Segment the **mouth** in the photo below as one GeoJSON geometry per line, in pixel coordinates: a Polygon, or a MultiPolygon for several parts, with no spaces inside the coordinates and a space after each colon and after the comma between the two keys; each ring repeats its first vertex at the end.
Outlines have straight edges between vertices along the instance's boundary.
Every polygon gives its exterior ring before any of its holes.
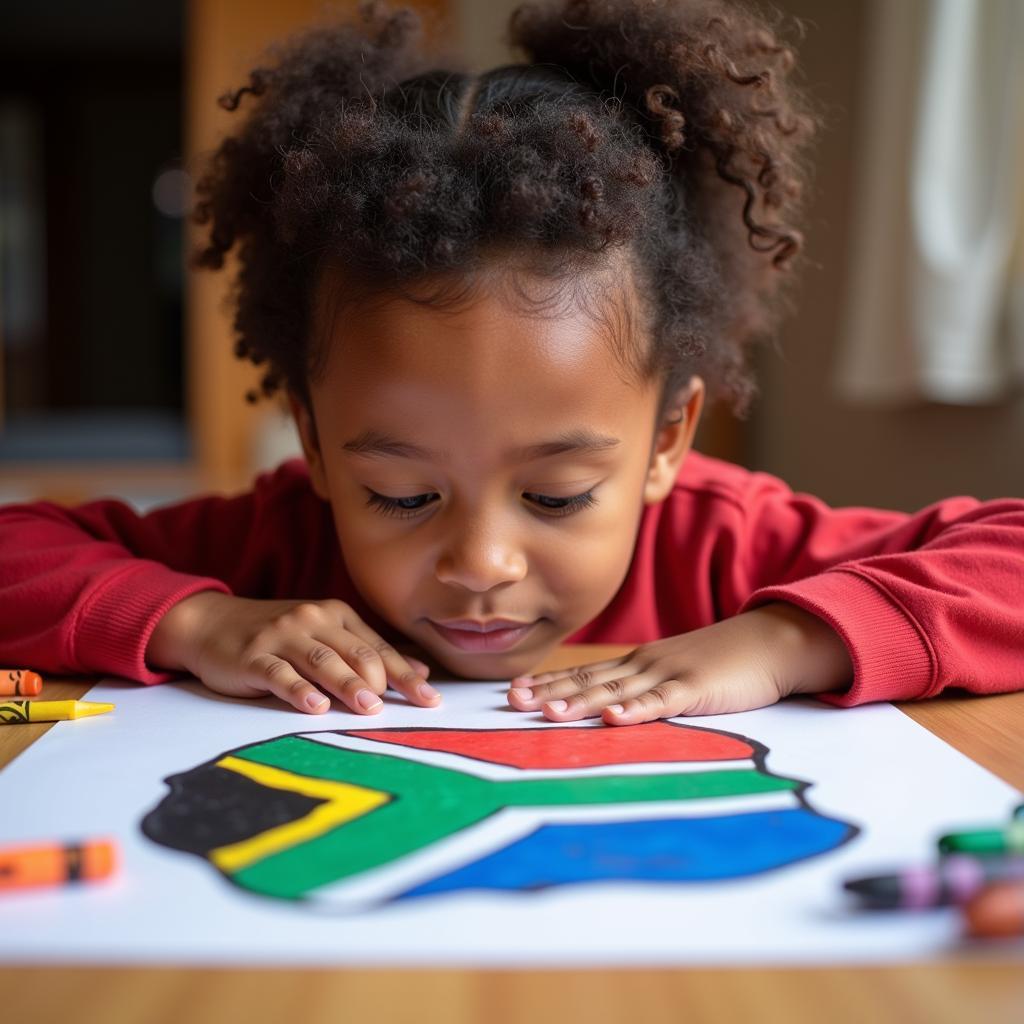
{"type": "Polygon", "coordinates": [[[487,622],[475,622],[467,620],[452,621],[447,625],[428,619],[429,624],[445,641],[461,650],[472,652],[500,652],[508,650],[517,644],[532,630],[539,620],[532,622],[515,622],[495,619],[487,622]]]}

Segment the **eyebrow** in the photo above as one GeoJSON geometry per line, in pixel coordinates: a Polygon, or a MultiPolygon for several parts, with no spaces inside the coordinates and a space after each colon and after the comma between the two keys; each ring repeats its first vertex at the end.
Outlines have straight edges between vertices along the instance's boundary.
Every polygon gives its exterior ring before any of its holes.
{"type": "MultiPolygon", "coordinates": [[[[619,446],[621,442],[616,438],[598,433],[587,428],[579,428],[566,431],[551,440],[511,450],[508,454],[511,459],[525,462],[569,453],[587,454],[610,450],[619,446]]],[[[342,445],[342,450],[372,458],[400,458],[424,461],[445,462],[450,460],[450,455],[447,451],[435,452],[413,443],[394,438],[382,432],[370,429],[342,445]]]]}

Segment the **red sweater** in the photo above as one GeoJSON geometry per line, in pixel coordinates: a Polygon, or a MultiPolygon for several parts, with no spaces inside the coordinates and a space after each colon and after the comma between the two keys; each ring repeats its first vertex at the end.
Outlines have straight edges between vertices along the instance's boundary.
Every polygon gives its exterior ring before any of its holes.
{"type": "MultiPolygon", "coordinates": [[[[1024,501],[950,498],[912,515],[861,508],[831,509],[815,497],[791,492],[779,479],[691,453],[668,499],[644,510],[629,574],[608,607],[566,642],[639,644],[694,629],[770,601],[789,601],[829,622],[849,648],[855,671],[850,690],[827,699],[845,706],[878,699],[928,698],[951,686],[988,694],[1024,688],[1024,501]]],[[[174,603],[207,588],[254,598],[340,598],[392,643],[402,638],[370,611],[346,575],[328,505],[310,488],[305,462],[295,458],[258,478],[252,491],[236,497],[203,497],[140,515],[124,503],[104,499],[69,509],[45,502],[0,507],[0,664],[68,674],[103,673],[154,683],[174,676],[149,669],[143,656],[156,622],[174,603]]]]}

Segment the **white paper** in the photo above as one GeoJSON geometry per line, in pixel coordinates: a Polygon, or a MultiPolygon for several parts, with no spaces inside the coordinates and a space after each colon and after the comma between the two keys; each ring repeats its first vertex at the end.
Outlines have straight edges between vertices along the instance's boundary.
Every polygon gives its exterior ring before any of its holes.
{"type": "MultiPolygon", "coordinates": [[[[356,749],[361,742],[331,731],[399,728],[560,729],[535,714],[511,712],[500,683],[440,683],[443,706],[426,711],[390,698],[383,713],[369,718],[338,711],[316,717],[283,710],[283,705],[221,698],[191,681],[146,688],[110,681],[95,687],[86,699],[115,702],[114,713],[57,725],[0,774],[0,843],[113,836],[120,842],[124,861],[117,876],[107,882],[4,894],[0,899],[0,956],[3,962],[153,962],[354,965],[622,966],[757,963],[895,962],[973,952],[960,939],[959,915],[953,910],[877,914],[854,911],[841,892],[842,879],[933,860],[938,834],[1006,819],[1018,797],[1013,789],[886,704],[838,710],[808,700],[727,716],[672,721],[746,736],[767,746],[766,772],[811,782],[804,798],[819,814],[858,826],[860,834],[829,852],[745,878],[707,882],[587,882],[523,892],[463,890],[389,902],[389,897],[436,868],[459,843],[495,849],[538,824],[514,819],[530,810],[493,815],[475,831],[468,830],[380,871],[318,891],[333,898],[299,903],[255,895],[229,883],[207,860],[157,844],[141,833],[140,822],[169,793],[163,778],[186,771],[235,748],[286,734],[325,733],[314,740],[356,749]]],[[[787,793],[704,800],[706,814],[786,803],[787,793]]],[[[606,807],[575,807],[554,819],[583,821],[623,817],[606,807]]],[[[655,819],[672,808],[655,803],[626,808],[622,814],[655,819]]],[[[482,777],[528,777],[529,771],[475,764],[482,777]]],[[[629,764],[618,775],[665,772],[666,765],[629,764]]],[[[394,751],[398,755],[457,765],[459,757],[394,751]]],[[[729,763],[680,766],[669,770],[751,767],[729,763]]],[[[610,728],[589,721],[573,728],[610,728]]],[[[538,779],[559,773],[533,770],[538,779]]]]}

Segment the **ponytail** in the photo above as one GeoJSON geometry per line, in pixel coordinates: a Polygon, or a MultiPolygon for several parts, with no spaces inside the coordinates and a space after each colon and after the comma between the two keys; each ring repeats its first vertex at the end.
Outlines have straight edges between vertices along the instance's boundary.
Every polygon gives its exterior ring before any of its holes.
{"type": "Polygon", "coordinates": [[[661,150],[674,175],[686,186],[690,208],[700,216],[709,206],[697,196],[716,191],[714,178],[743,191],[741,215],[752,250],[769,255],[777,268],[789,262],[803,244],[800,232],[792,225],[804,190],[805,171],[801,155],[816,126],[803,107],[803,97],[786,81],[794,65],[794,55],[764,20],[738,4],[673,0],[570,0],[564,4],[525,4],[512,14],[509,38],[535,63],[554,63],[636,111],[653,144],[661,150]]]}

